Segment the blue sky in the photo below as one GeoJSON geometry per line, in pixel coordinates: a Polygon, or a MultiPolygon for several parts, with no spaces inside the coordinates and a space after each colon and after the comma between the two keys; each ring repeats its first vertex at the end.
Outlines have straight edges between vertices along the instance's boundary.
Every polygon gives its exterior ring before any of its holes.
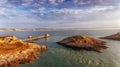
{"type": "Polygon", "coordinates": [[[118,0],[0,0],[0,28],[5,28],[3,27],[12,28],[41,28],[45,27],[52,28],[88,28],[100,28],[98,27],[105,28],[112,28],[117,27],[115,28],[120,28],[120,1],[118,0]]]}

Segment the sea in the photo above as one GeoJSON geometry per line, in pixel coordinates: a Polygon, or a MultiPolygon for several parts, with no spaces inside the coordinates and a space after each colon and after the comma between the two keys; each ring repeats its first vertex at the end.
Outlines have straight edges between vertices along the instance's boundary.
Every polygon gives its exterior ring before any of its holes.
{"type": "Polygon", "coordinates": [[[37,59],[30,64],[20,64],[20,67],[120,67],[120,41],[108,40],[104,39],[100,39],[106,42],[106,46],[110,47],[106,49],[101,53],[100,53],[93,51],[80,50],[79,52],[77,49],[77,51],[70,48],[67,48],[56,43],[57,42],[67,37],[75,35],[83,35],[93,37],[98,39],[100,38],[98,37],[102,37],[117,33],[118,32],[120,32],[120,29],[114,29],[116,30],[110,29],[108,30],[60,30],[38,31],[10,31],[0,32],[0,36],[13,35],[19,37],[21,39],[25,39],[30,35],[32,35],[34,37],[43,35],[48,33],[49,35],[50,33],[51,37],[47,39],[43,39],[35,41],[34,43],[36,43],[40,45],[44,44],[44,45],[48,46],[48,50],[41,52],[40,53],[37,59]]]}

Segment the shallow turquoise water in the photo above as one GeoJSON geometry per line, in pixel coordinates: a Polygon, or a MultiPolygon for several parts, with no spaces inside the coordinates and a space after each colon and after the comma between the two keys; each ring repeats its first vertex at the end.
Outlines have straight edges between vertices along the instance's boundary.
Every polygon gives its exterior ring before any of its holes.
{"type": "MultiPolygon", "coordinates": [[[[33,35],[36,36],[41,35],[47,33],[48,33],[52,34],[50,39],[46,40],[45,39],[37,41],[36,42],[36,43],[41,44],[46,44],[49,48],[48,50],[40,54],[39,58],[36,60],[31,64],[24,64],[19,66],[22,67],[120,67],[120,41],[107,40],[103,40],[107,42],[107,46],[110,47],[102,52],[104,53],[99,53],[92,51],[76,51],[69,48],[64,47],[55,43],[56,42],[63,39],[63,38],[73,35],[78,35],[80,34],[90,36],[97,38],[98,36],[102,36],[107,35],[115,32],[106,31],[106,33],[101,31],[102,32],[90,31],[61,31],[63,32],[59,31],[33,31],[35,32],[31,31],[32,32],[28,31],[30,32],[4,32],[0,33],[2,35],[15,35],[21,38],[22,39],[23,39],[29,35],[33,35]],[[85,34],[86,33],[88,34],[85,34]]],[[[116,30],[115,34],[117,32],[116,30]]]]}
{"type": "MultiPolygon", "coordinates": [[[[93,51],[76,51],[69,48],[66,48],[59,45],[54,42],[50,43],[45,43],[48,45],[50,45],[48,50],[46,51],[42,54],[41,55],[33,64],[23,65],[21,66],[24,67],[120,67],[120,42],[116,41],[112,41],[106,40],[106,42],[110,42],[106,45],[110,47],[102,53],[98,53],[93,51]]],[[[55,38],[57,37],[53,37],[51,38],[55,38]]]]}

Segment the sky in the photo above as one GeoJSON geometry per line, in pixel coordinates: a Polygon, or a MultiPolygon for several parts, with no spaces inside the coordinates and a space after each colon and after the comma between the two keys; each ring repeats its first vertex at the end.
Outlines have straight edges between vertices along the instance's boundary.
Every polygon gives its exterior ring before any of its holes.
{"type": "Polygon", "coordinates": [[[0,0],[0,28],[120,28],[120,0],[0,0]]]}

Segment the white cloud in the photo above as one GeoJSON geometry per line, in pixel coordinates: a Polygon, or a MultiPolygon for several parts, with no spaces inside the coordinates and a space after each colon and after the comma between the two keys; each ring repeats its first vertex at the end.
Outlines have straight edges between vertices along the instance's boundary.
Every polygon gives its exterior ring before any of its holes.
{"type": "Polygon", "coordinates": [[[115,7],[111,6],[96,6],[91,8],[85,9],[67,9],[69,8],[59,9],[60,10],[56,9],[50,10],[54,13],[63,14],[67,14],[71,15],[74,14],[72,15],[77,14],[75,15],[82,14],[86,14],[90,13],[101,12],[113,10],[115,7]]]}
{"type": "Polygon", "coordinates": [[[77,10],[73,9],[62,9],[58,10],[54,9],[52,14],[46,15],[47,17],[52,18],[47,21],[44,21],[43,19],[43,21],[50,24],[51,25],[55,25],[57,27],[63,27],[61,26],[65,27],[63,26],[68,27],[102,27],[100,26],[105,27],[120,27],[120,18],[119,20],[120,16],[119,18],[120,14],[120,8],[118,6],[112,7],[114,6],[107,6],[99,7],[101,6],[97,6],[89,9],[83,10],[75,9],[77,10]]]}
{"type": "Polygon", "coordinates": [[[42,6],[39,4],[39,3],[35,3],[31,6],[37,7],[38,8],[42,6]]]}
{"type": "Polygon", "coordinates": [[[2,15],[6,16],[8,14],[6,13],[4,8],[0,8],[0,15],[2,15]]]}
{"type": "Polygon", "coordinates": [[[50,4],[54,5],[58,5],[58,3],[56,3],[56,0],[49,0],[50,4]]]}
{"type": "Polygon", "coordinates": [[[31,4],[34,0],[23,0],[23,1],[22,5],[26,6],[31,4]]]}
{"type": "Polygon", "coordinates": [[[114,9],[114,7],[112,6],[96,6],[94,7],[90,8],[92,9],[87,9],[87,12],[91,12],[89,13],[94,12],[106,11],[114,9]]]}
{"type": "Polygon", "coordinates": [[[8,0],[0,0],[0,5],[4,4],[8,2],[8,0]]]}
{"type": "MultiPolygon", "coordinates": [[[[2,0],[3,2],[0,1],[0,19],[1,17],[0,23],[3,23],[4,21],[4,25],[6,23],[12,24],[16,24],[18,23],[22,25],[22,24],[26,23],[30,24],[30,27],[33,23],[33,26],[38,25],[40,25],[46,27],[98,27],[96,26],[101,27],[120,27],[120,5],[112,6],[96,6],[90,7],[83,9],[85,8],[63,8],[59,9],[55,8],[48,9],[47,7],[43,6],[42,5],[38,3],[33,3],[35,4],[29,5],[34,1],[32,0],[23,0],[22,6],[13,6],[11,3],[10,5],[7,0],[2,0]],[[37,9],[31,9],[31,8],[28,10],[19,10],[19,7],[23,7],[25,6],[33,6],[39,8],[37,9]],[[6,5],[5,5],[7,2],[8,4],[6,5]],[[10,6],[12,7],[9,7],[10,6]]],[[[64,3],[64,0],[58,0],[60,1],[53,0],[49,0],[52,5],[54,6],[59,4],[60,3],[64,3]]],[[[79,2],[79,0],[74,0],[74,3],[81,4],[83,5],[89,3],[90,0],[87,2],[79,2]]],[[[39,3],[41,3],[45,4],[46,3],[42,1],[39,3]]],[[[102,2],[104,1],[102,0],[98,0],[102,2]]]]}

